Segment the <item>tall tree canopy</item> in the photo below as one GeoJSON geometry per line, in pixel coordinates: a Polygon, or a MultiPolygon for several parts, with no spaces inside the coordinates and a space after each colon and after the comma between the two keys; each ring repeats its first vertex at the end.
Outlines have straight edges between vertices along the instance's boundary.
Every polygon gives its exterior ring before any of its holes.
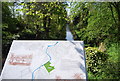
{"type": "MultiPolygon", "coordinates": [[[[21,11],[22,11],[24,15],[23,18],[24,22],[27,26],[23,32],[34,35],[36,35],[32,37],[36,39],[64,39],[65,37],[65,30],[67,19],[67,13],[66,9],[65,9],[67,5],[66,3],[54,2],[42,2],[40,3],[36,2],[33,2],[29,3],[22,3],[19,5],[23,5],[25,6],[21,9],[17,9],[21,11]]],[[[27,38],[30,39],[32,38],[27,38]]]]}
{"type": "Polygon", "coordinates": [[[85,3],[73,3],[70,5],[75,6],[71,8],[71,17],[73,21],[73,23],[75,35],[77,35],[77,39],[80,38],[78,39],[84,40],[88,43],[94,43],[99,44],[101,42],[107,42],[105,43],[112,42],[116,42],[118,41],[117,37],[118,39],[118,28],[120,23],[119,20],[120,13],[119,15],[120,10],[120,6],[119,8],[120,3],[118,2],[119,3],[114,2],[108,3],[110,2],[106,3],[105,2],[103,3],[89,3],[83,2],[85,3]]]}

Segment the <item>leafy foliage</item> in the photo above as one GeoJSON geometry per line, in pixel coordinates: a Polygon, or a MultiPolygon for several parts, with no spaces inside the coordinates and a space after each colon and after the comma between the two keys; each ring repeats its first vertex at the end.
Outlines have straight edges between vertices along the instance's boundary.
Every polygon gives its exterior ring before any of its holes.
{"type": "MultiPolygon", "coordinates": [[[[33,4],[33,2],[31,3],[22,3],[19,5],[23,5],[25,6],[21,9],[16,9],[23,12],[24,14],[24,20],[25,22],[23,23],[27,24],[27,26],[24,30],[23,32],[28,32],[25,34],[31,34],[35,35],[35,37],[34,35],[35,39],[54,39],[61,38],[62,40],[63,36],[65,38],[65,28],[67,20],[67,13],[65,9],[66,5],[66,3],[51,2],[47,3],[49,2],[43,2],[39,3],[35,2],[33,4]],[[63,33],[64,33],[64,34],[60,34],[63,33]]],[[[28,39],[30,39],[29,37],[28,39]]]]}
{"type": "MultiPolygon", "coordinates": [[[[71,12],[72,13],[71,16],[73,20],[73,22],[74,25],[71,26],[76,26],[72,29],[74,29],[75,35],[77,35],[77,39],[85,40],[86,43],[96,43],[94,44],[99,45],[100,42],[104,42],[108,44],[108,42],[117,42],[118,40],[116,36],[118,36],[118,25],[119,23],[115,21],[118,21],[117,12],[113,6],[109,3],[74,3],[73,6],[75,7],[72,7],[71,12]],[[97,41],[94,41],[95,40],[97,41]]],[[[92,45],[93,47],[93,44],[92,45]]]]}
{"type": "Polygon", "coordinates": [[[120,43],[112,43],[108,49],[107,52],[110,56],[109,60],[113,61],[114,62],[118,62],[119,60],[118,61],[119,57],[117,56],[119,56],[118,52],[119,54],[119,49],[118,44],[120,43]]]}
{"type": "MultiPolygon", "coordinates": [[[[101,52],[97,49],[99,48],[92,47],[88,47],[84,50],[86,50],[86,59],[87,67],[88,75],[89,77],[87,78],[92,79],[119,79],[119,73],[120,75],[119,71],[120,67],[119,66],[120,62],[115,58],[119,58],[116,56],[111,57],[110,55],[103,52],[101,52]]],[[[117,53],[113,54],[113,55],[117,55],[115,54],[117,53]]],[[[113,47],[112,47],[113,49],[115,48],[113,47]]],[[[111,51],[110,53],[112,53],[111,51]]]]}
{"type": "Polygon", "coordinates": [[[100,66],[104,64],[107,60],[108,58],[108,54],[106,54],[102,52],[99,51],[98,48],[92,47],[87,47],[86,49],[85,47],[86,55],[86,60],[88,71],[89,71],[95,74],[96,73],[100,72],[100,66]]]}

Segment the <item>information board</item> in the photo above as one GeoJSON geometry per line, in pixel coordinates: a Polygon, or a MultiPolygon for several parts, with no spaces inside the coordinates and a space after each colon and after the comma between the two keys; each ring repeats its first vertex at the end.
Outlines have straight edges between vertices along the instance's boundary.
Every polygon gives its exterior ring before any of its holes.
{"type": "Polygon", "coordinates": [[[85,58],[84,49],[84,45],[83,41],[48,41],[30,40],[14,40],[9,51],[6,61],[1,74],[1,79],[33,79],[31,80],[38,79],[86,79],[86,71],[85,58]]]}

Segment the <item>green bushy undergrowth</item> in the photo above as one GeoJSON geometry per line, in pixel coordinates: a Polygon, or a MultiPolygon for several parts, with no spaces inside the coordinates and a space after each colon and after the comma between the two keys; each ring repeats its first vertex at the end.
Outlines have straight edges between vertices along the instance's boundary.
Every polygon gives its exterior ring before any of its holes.
{"type": "Polygon", "coordinates": [[[108,48],[106,52],[102,52],[97,49],[99,48],[93,47],[89,47],[85,48],[86,54],[86,59],[87,69],[88,75],[88,79],[119,79],[119,74],[120,76],[119,69],[120,69],[119,66],[120,62],[116,59],[118,59],[117,53],[118,49],[115,49],[118,47],[114,44],[112,44],[110,48],[108,48]]]}
{"type": "Polygon", "coordinates": [[[119,50],[118,43],[112,43],[107,50],[107,52],[110,56],[109,60],[113,61],[114,62],[118,62],[118,56],[119,58],[118,53],[119,50]]]}
{"type": "Polygon", "coordinates": [[[106,62],[108,58],[108,54],[106,54],[98,50],[98,48],[94,47],[87,47],[86,49],[85,47],[86,55],[86,59],[87,67],[87,71],[91,73],[92,75],[93,73],[95,77],[96,74],[96,77],[98,73],[101,73],[101,66],[106,62]]]}

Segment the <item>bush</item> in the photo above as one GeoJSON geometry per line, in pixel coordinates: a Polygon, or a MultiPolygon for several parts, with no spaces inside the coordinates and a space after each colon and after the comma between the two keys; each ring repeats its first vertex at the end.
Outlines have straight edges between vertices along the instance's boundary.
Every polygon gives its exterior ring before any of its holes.
{"type": "Polygon", "coordinates": [[[106,62],[108,58],[108,54],[105,53],[98,50],[98,48],[92,47],[87,47],[86,49],[85,47],[86,55],[86,59],[87,67],[87,71],[93,73],[94,74],[98,74],[96,73],[101,72],[101,70],[100,66],[101,66],[106,62]]]}
{"type": "Polygon", "coordinates": [[[118,46],[118,43],[112,43],[107,50],[107,52],[110,56],[109,60],[114,62],[118,62],[119,60],[118,61],[119,56],[118,52],[120,49],[118,46]]]}
{"type": "Polygon", "coordinates": [[[118,54],[117,44],[112,44],[107,50],[106,52],[102,52],[97,49],[99,48],[93,47],[89,47],[85,48],[86,54],[87,71],[88,73],[88,79],[119,79],[120,72],[119,74],[120,69],[119,64],[120,66],[120,61],[118,59],[117,52],[118,54]]]}
{"type": "Polygon", "coordinates": [[[118,71],[120,71],[120,67],[119,66],[120,62],[117,62],[110,61],[106,62],[102,67],[101,65],[102,71],[103,72],[101,76],[103,79],[120,79],[119,74],[120,76],[120,72],[118,71]]]}
{"type": "Polygon", "coordinates": [[[119,54],[118,53],[120,52],[118,52],[120,49],[118,46],[118,43],[112,43],[107,50],[107,52],[109,55],[109,57],[106,63],[102,66],[100,67],[104,69],[101,70],[104,72],[104,77],[107,79],[119,79],[120,71],[120,61],[118,60],[119,58],[119,54]],[[109,76],[108,77],[108,75],[109,75],[109,76]]]}

